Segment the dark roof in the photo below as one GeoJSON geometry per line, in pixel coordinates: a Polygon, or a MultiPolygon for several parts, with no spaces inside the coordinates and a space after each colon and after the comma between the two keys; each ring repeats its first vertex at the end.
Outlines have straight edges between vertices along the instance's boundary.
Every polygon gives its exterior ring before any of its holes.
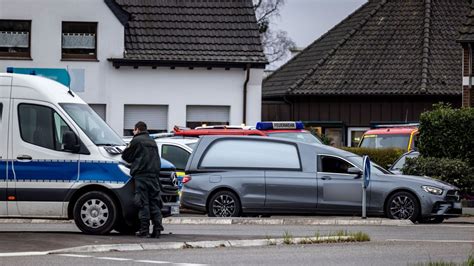
{"type": "Polygon", "coordinates": [[[251,0],[116,0],[112,4],[110,0],[104,0],[122,23],[124,16],[123,11],[131,15],[125,28],[125,46],[126,52],[123,58],[110,59],[116,65],[161,65],[190,66],[194,65],[221,66],[245,66],[249,64],[253,67],[264,67],[267,62],[262,47],[256,18],[251,0]],[[117,11],[117,5],[122,9],[117,11]]]}
{"type": "Polygon", "coordinates": [[[374,0],[366,3],[349,16],[264,80],[263,85],[263,97],[287,95],[418,95],[457,95],[461,94],[462,74],[462,50],[456,40],[459,35],[459,29],[469,10],[469,0],[426,0],[422,1],[388,0],[374,0]]]}
{"type": "Polygon", "coordinates": [[[473,42],[474,40],[474,6],[472,5],[469,13],[460,30],[460,36],[458,40],[460,42],[473,42]]]}

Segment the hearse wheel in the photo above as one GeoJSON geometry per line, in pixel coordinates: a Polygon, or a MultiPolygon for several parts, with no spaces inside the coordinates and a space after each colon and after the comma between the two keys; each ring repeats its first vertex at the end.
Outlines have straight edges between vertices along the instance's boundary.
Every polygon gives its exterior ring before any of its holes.
{"type": "Polygon", "coordinates": [[[227,191],[220,191],[212,196],[209,202],[208,209],[208,217],[236,217],[240,216],[241,210],[240,202],[237,196],[233,192],[227,191]]]}

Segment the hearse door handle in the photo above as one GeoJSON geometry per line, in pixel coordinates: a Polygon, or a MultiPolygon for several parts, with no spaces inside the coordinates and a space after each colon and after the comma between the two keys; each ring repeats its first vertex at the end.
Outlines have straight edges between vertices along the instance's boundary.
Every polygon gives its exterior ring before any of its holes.
{"type": "Polygon", "coordinates": [[[32,157],[28,155],[18,155],[17,158],[19,161],[31,161],[32,159],[32,157]]]}
{"type": "Polygon", "coordinates": [[[325,180],[330,180],[333,179],[329,176],[324,176],[320,179],[325,180]]]}

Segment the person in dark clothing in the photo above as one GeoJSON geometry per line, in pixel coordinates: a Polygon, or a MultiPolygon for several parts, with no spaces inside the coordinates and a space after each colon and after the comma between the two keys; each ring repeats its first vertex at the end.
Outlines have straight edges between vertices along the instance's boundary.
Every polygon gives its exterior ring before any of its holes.
{"type": "Polygon", "coordinates": [[[127,162],[131,164],[130,173],[135,181],[135,196],[134,201],[139,210],[138,214],[140,222],[140,229],[136,232],[136,236],[141,237],[146,237],[159,238],[162,230],[164,230],[162,226],[162,217],[161,210],[162,204],[160,194],[159,173],[161,165],[160,159],[156,142],[150,137],[147,130],[147,126],[144,122],[140,121],[136,123],[133,133],[134,136],[128,147],[123,151],[122,158],[127,162]],[[150,219],[153,224],[153,230],[151,234],[149,233],[150,219]]]}

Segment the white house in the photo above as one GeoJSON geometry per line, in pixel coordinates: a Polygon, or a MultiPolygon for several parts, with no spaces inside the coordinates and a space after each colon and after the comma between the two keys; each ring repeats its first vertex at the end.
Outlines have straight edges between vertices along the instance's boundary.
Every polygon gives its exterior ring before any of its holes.
{"type": "Polygon", "coordinates": [[[174,125],[193,126],[203,124],[241,124],[254,125],[261,117],[261,81],[266,61],[263,53],[251,0],[184,0],[178,1],[156,0],[44,0],[40,1],[20,0],[0,0],[0,72],[32,73],[61,80],[87,102],[120,134],[129,135],[135,122],[142,120],[148,123],[151,132],[171,131],[174,125]],[[66,70],[69,75],[63,77],[66,70]]]}

